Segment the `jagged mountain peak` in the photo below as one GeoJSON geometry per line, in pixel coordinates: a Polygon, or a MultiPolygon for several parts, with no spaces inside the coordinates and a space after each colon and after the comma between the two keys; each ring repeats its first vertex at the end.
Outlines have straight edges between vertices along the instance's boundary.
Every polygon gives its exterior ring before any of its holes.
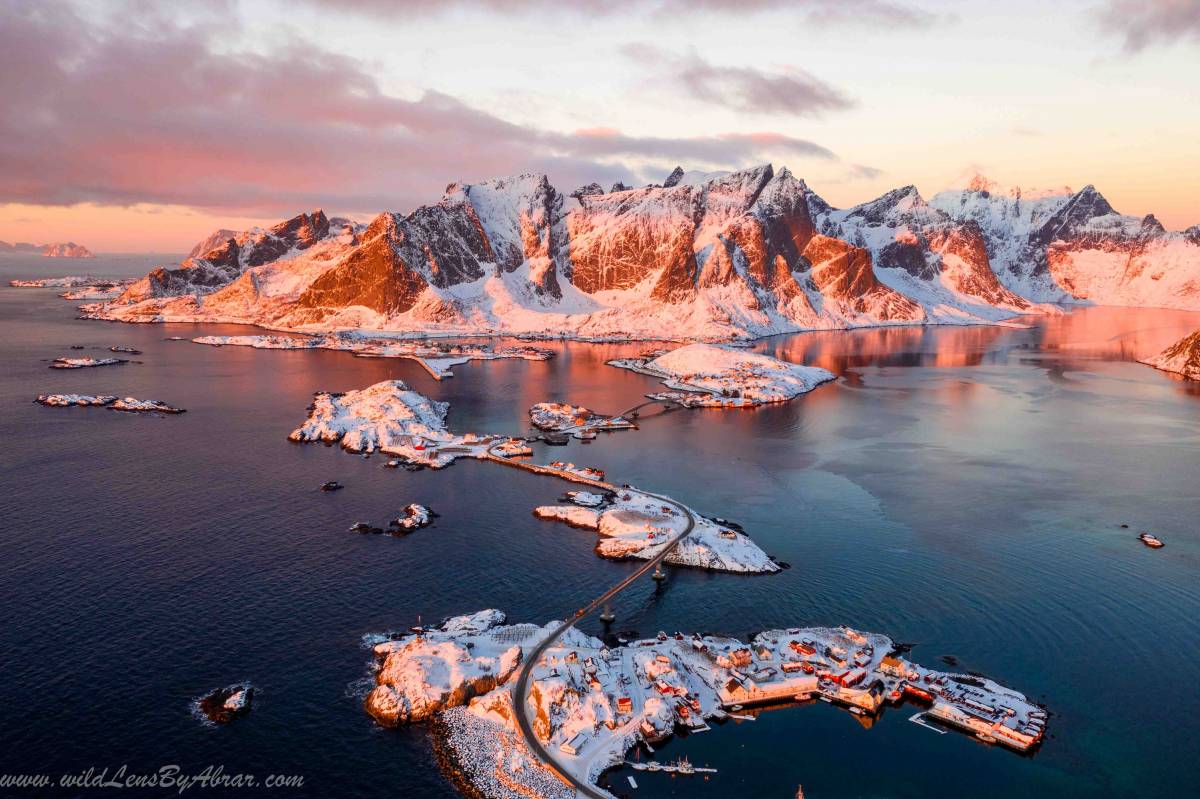
{"type": "Polygon", "coordinates": [[[846,220],[860,220],[869,224],[884,224],[912,214],[933,212],[914,185],[908,185],[890,191],[876,199],[846,210],[844,214],[846,220]]]}
{"type": "Polygon", "coordinates": [[[681,166],[677,165],[663,182],[663,188],[671,188],[677,185],[683,177],[685,173],[681,166]]]}

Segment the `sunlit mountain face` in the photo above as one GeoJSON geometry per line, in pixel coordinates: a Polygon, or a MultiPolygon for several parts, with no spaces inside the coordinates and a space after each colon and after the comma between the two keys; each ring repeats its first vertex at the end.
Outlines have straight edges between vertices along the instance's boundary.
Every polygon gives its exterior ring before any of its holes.
{"type": "Polygon", "coordinates": [[[927,203],[911,185],[850,209],[836,210],[789,171],[768,166],[726,174],[672,173],[663,184],[606,192],[594,185],[563,194],[541,174],[452,186],[439,202],[407,215],[384,212],[365,225],[315,212],[227,237],[209,236],[210,249],[175,268],[158,268],[112,303],[91,309],[100,318],[124,320],[232,320],[311,330],[351,327],[390,331],[495,332],[589,338],[738,338],[804,330],[916,324],[987,324],[1026,314],[1060,313],[1055,302],[1200,308],[1200,241],[1193,230],[1171,234],[1151,217],[1140,220],[1118,214],[1094,188],[1024,197],[1018,189],[1003,193],[979,177],[964,191],[940,194],[927,203]]]}

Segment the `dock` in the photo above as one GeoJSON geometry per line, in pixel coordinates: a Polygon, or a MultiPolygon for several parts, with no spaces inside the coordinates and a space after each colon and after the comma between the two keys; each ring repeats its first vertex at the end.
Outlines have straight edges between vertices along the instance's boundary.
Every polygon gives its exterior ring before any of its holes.
{"type": "Polygon", "coordinates": [[[639,771],[656,772],[687,775],[694,774],[714,774],[718,773],[717,769],[706,767],[691,766],[688,762],[663,764],[656,761],[638,762],[626,761],[625,765],[639,771]]]}

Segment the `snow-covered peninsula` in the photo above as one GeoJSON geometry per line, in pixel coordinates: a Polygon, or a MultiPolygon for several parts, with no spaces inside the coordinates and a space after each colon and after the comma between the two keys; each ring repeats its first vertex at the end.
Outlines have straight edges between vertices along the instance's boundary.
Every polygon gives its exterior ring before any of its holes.
{"type": "Polygon", "coordinates": [[[836,375],[822,368],[793,364],[768,356],[726,346],[698,343],[681,347],[653,357],[616,359],[608,364],[657,377],[672,391],[649,395],[653,398],[672,399],[687,407],[743,407],[786,401],[812,390],[822,383],[834,380],[836,375]]]}
{"type": "Polygon", "coordinates": [[[1141,362],[1161,370],[1178,374],[1190,380],[1200,381],[1200,329],[1174,343],[1155,356],[1150,358],[1142,359],[1141,362]]]}
{"type": "Polygon", "coordinates": [[[210,335],[191,339],[196,343],[214,346],[245,346],[260,349],[286,350],[303,349],[323,349],[349,352],[360,357],[401,358],[414,360],[438,381],[453,376],[452,367],[474,360],[492,360],[512,358],[535,361],[549,360],[552,356],[551,351],[531,346],[512,346],[496,348],[480,342],[464,343],[392,339],[349,333],[336,335],[304,336],[263,334],[230,336],[210,335]]]}

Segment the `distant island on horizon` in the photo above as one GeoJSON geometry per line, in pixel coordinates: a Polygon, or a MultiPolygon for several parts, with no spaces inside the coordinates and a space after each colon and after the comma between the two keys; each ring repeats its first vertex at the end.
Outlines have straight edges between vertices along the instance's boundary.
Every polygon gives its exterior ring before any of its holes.
{"type": "Polygon", "coordinates": [[[25,242],[10,243],[0,240],[0,254],[39,254],[44,257],[55,258],[94,258],[94,254],[86,247],[71,241],[38,245],[25,242]]]}

